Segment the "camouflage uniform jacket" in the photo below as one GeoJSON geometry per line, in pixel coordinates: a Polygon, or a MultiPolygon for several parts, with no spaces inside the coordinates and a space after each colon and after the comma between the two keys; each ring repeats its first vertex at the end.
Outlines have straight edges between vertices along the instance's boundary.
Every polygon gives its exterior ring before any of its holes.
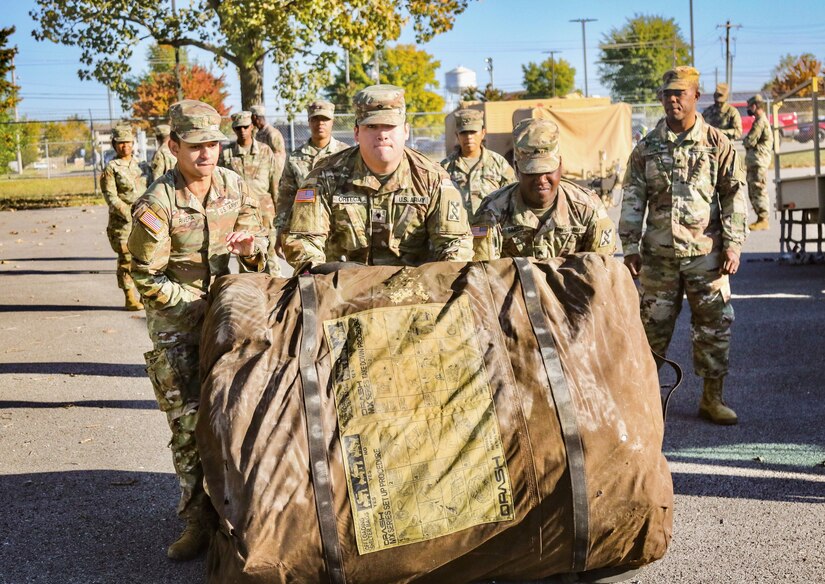
{"type": "Polygon", "coordinates": [[[712,126],[718,129],[730,140],[735,140],[740,138],[743,132],[741,118],[738,110],[727,102],[720,104],[714,103],[703,111],[702,115],[706,122],[712,126]]]}
{"type": "Polygon", "coordinates": [[[138,162],[133,156],[129,161],[121,158],[117,158],[110,161],[103,172],[100,183],[103,196],[107,203],[111,214],[126,222],[130,221],[132,205],[145,191],[147,187],[147,172],[145,166],[138,162]]]}
{"type": "Polygon", "coordinates": [[[268,123],[261,129],[256,131],[255,136],[256,140],[265,144],[273,151],[277,164],[277,177],[279,180],[285,164],[286,156],[286,146],[281,132],[268,123]]]}
{"type": "Polygon", "coordinates": [[[753,166],[768,167],[773,153],[773,133],[768,122],[767,117],[764,113],[760,112],[755,118],[753,125],[750,131],[743,140],[743,144],[746,150],[745,162],[747,166],[753,166]]]}
{"type": "Polygon", "coordinates": [[[296,193],[284,249],[288,261],[297,269],[309,263],[313,265],[343,259],[374,265],[419,265],[428,261],[472,261],[472,238],[467,216],[459,194],[442,168],[414,150],[405,147],[401,164],[383,183],[367,168],[357,146],[330,156],[319,162],[296,193]]]}
{"type": "Polygon", "coordinates": [[[543,222],[523,200],[518,183],[512,184],[498,190],[484,199],[473,222],[475,261],[496,259],[503,257],[533,257],[539,259],[546,259],[578,252],[594,252],[611,255],[615,252],[615,227],[596,194],[562,178],[559,184],[556,198],[547,217],[543,222]]]}
{"type": "Polygon", "coordinates": [[[480,159],[472,168],[468,168],[464,158],[462,158],[460,147],[456,149],[440,163],[447,171],[460,193],[469,217],[473,217],[483,199],[491,193],[503,187],[516,181],[514,170],[502,156],[486,148],[482,148],[480,159]]]}
{"type": "Polygon", "coordinates": [[[212,186],[203,205],[184,185],[182,177],[177,169],[162,176],[135,204],[133,226],[128,245],[132,257],[132,275],[148,309],[162,311],[182,303],[192,303],[204,297],[211,283],[217,277],[228,274],[230,253],[227,249],[225,238],[230,232],[243,230],[255,235],[255,256],[239,262],[243,271],[263,271],[265,266],[266,234],[262,227],[256,201],[247,192],[247,188],[240,176],[233,172],[222,168],[215,168],[212,177],[212,186]]]}
{"type": "Polygon", "coordinates": [[[174,168],[177,162],[176,158],[172,153],[167,144],[163,143],[153,156],[151,164],[152,181],[156,180],[165,173],[174,168]]]}
{"type": "Polygon", "coordinates": [[[296,191],[317,162],[330,155],[348,148],[346,144],[331,137],[330,142],[323,148],[317,148],[308,141],[289,155],[284,170],[279,186],[275,227],[280,232],[288,222],[296,191]]]}
{"type": "Polygon", "coordinates": [[[744,185],[744,174],[731,143],[720,131],[704,122],[700,115],[680,143],[663,119],[634,149],[629,161],[624,183],[621,217],[619,231],[625,255],[638,254],[647,210],[642,252],[670,258],[696,257],[721,249],[740,251],[747,235],[747,202],[744,185]]]}
{"type": "Polygon", "coordinates": [[[276,174],[277,163],[273,152],[266,144],[253,140],[249,150],[244,152],[236,142],[222,151],[219,164],[223,167],[233,170],[243,178],[252,196],[256,198],[265,228],[269,226],[275,215],[278,182],[276,174]]]}

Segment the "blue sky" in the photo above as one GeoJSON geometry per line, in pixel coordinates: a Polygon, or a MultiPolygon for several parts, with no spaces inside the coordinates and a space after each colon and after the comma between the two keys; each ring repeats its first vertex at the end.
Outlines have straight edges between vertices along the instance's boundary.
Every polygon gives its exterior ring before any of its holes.
{"type": "MultiPolygon", "coordinates": [[[[584,87],[581,25],[570,19],[593,18],[598,20],[587,24],[588,85],[591,94],[608,95],[598,79],[598,44],[611,29],[620,27],[635,14],[658,15],[675,19],[688,43],[690,38],[690,0],[667,1],[523,0],[471,0],[468,10],[457,18],[454,29],[421,46],[442,63],[437,76],[443,87],[444,73],[460,64],[476,71],[480,86],[489,80],[483,59],[493,58],[495,85],[507,91],[521,88],[521,65],[546,59],[548,50],[562,51],[555,56],[568,60],[576,69],[576,86],[584,87]]],[[[717,27],[727,20],[742,27],[733,31],[734,69],[733,84],[735,90],[756,90],[770,78],[771,71],[783,54],[811,52],[821,59],[825,58],[825,2],[794,0],[779,3],[762,0],[693,0],[696,65],[708,89],[712,88],[717,67],[720,80],[724,80],[724,29],[717,27]]],[[[23,100],[19,107],[20,114],[33,119],[58,119],[74,113],[108,118],[107,89],[96,82],[79,80],[77,76],[79,50],[31,38],[33,23],[28,15],[34,4],[33,0],[4,2],[0,26],[16,25],[17,31],[11,40],[20,50],[16,61],[18,82],[23,100]]],[[[236,72],[230,67],[225,70],[230,89],[228,104],[235,111],[239,109],[240,99],[236,72]]],[[[272,85],[277,73],[271,66],[266,69],[266,100],[271,112],[276,106],[272,85]]],[[[145,47],[139,47],[131,64],[137,74],[145,68],[145,47]]],[[[211,54],[191,50],[195,60],[207,66],[211,64],[211,54]]],[[[414,42],[412,30],[405,30],[399,42],[414,42]]],[[[121,114],[118,100],[113,98],[115,118],[121,114]]]]}

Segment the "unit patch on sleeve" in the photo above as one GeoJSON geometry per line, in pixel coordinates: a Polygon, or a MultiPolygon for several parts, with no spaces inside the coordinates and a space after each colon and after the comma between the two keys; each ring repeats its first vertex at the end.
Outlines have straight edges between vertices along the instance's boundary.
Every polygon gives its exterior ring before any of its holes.
{"type": "Polygon", "coordinates": [[[460,205],[459,201],[450,200],[449,204],[447,216],[447,220],[449,221],[460,222],[460,205]]]}
{"type": "Polygon", "coordinates": [[[612,228],[609,228],[602,231],[599,244],[599,247],[605,247],[611,244],[612,240],[612,228]]]}
{"type": "Polygon", "coordinates": [[[489,230],[488,226],[474,226],[471,228],[473,237],[478,238],[487,236],[489,230]]]}
{"type": "Polygon", "coordinates": [[[138,219],[149,231],[156,235],[158,235],[163,229],[163,224],[159,217],[150,209],[146,209],[140,216],[138,219]]]}
{"type": "Polygon", "coordinates": [[[315,193],[315,189],[299,189],[296,193],[295,199],[294,203],[300,203],[315,202],[316,197],[315,193]]]}

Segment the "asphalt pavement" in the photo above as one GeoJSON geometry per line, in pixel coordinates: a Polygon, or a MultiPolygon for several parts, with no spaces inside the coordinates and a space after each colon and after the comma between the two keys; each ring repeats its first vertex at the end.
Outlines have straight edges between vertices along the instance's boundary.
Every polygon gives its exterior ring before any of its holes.
{"type": "MultiPolygon", "coordinates": [[[[179,564],[166,560],[165,549],[181,530],[174,511],[178,491],[167,444],[169,431],[144,372],[142,354],[150,348],[143,313],[124,312],[115,280],[115,260],[104,235],[106,212],[103,206],[0,213],[0,528],[0,584],[43,583],[55,584],[192,583],[203,581],[204,561],[179,564]]],[[[733,279],[735,318],[731,369],[726,396],[741,418],[738,427],[717,427],[696,418],[701,382],[692,374],[689,340],[689,310],[683,310],[669,356],[686,366],[686,380],[671,402],[664,446],[673,474],[676,496],[673,541],[666,557],[638,574],[632,582],[648,584],[697,583],[813,583],[825,579],[825,405],[825,342],[825,265],[790,266],[778,263],[778,225],[752,235],[746,246],[741,271],[733,279]]]]}

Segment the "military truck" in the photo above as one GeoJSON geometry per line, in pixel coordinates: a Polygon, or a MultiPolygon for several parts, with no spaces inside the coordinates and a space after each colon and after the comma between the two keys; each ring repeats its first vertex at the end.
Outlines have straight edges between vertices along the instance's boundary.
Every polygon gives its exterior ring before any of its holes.
{"type": "MultiPolygon", "coordinates": [[[[595,190],[608,207],[613,204],[612,195],[614,188],[620,185],[626,164],[632,149],[631,107],[624,103],[611,103],[609,98],[570,97],[488,102],[462,102],[460,108],[474,109],[484,112],[487,133],[484,145],[512,162],[513,153],[512,130],[515,124],[528,117],[542,117],[553,120],[560,128],[560,144],[564,177],[595,190]]],[[[448,152],[457,145],[454,116],[451,112],[446,118],[446,145],[448,152]]]]}

